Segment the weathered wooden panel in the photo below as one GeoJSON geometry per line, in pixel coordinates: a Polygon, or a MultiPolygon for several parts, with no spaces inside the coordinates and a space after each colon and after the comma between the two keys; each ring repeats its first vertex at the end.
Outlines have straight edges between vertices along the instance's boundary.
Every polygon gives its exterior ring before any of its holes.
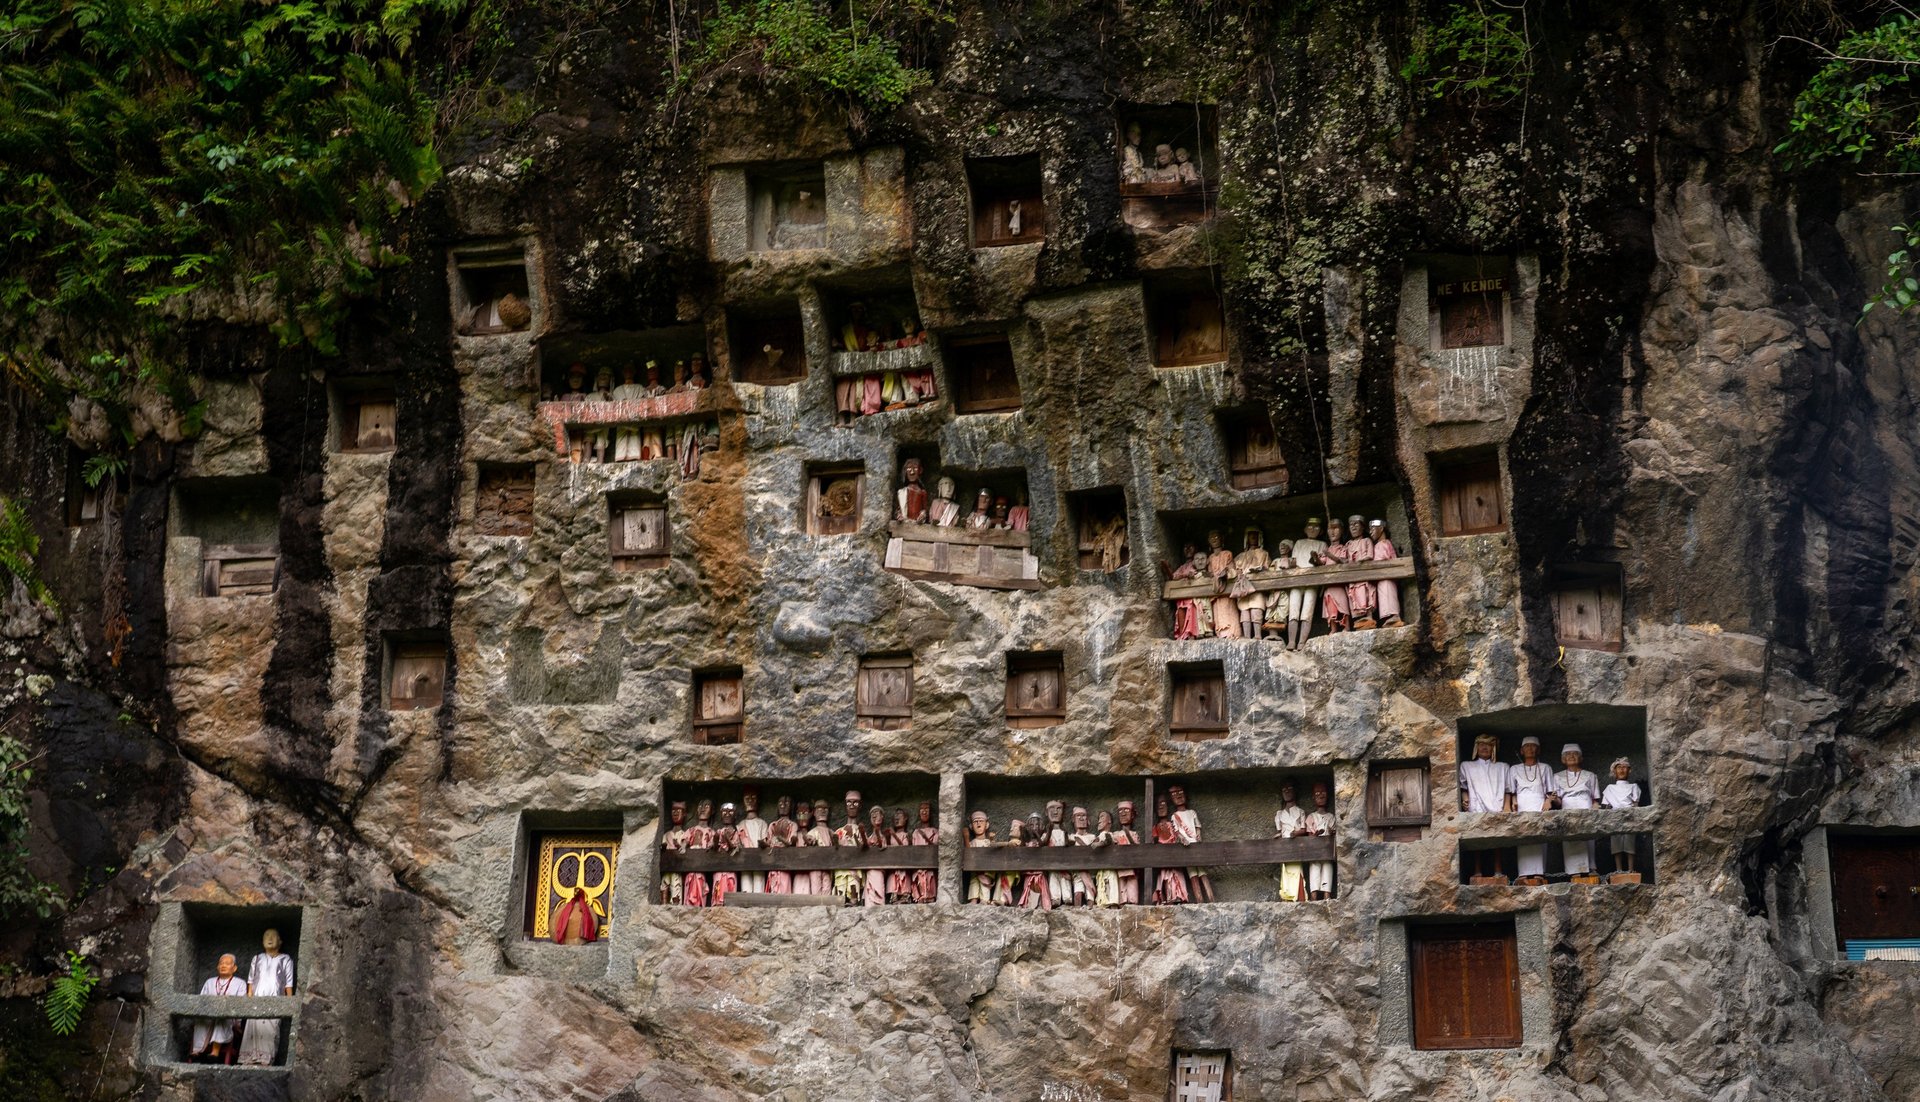
{"type": "Polygon", "coordinates": [[[1517,1047],[1522,1041],[1515,933],[1511,925],[1451,925],[1414,927],[1409,930],[1416,1049],[1448,1049],[1517,1047]]]}

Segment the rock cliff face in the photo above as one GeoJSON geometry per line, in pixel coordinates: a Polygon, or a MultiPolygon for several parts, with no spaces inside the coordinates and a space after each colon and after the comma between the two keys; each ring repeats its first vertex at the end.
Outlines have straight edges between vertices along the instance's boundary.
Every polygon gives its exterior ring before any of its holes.
{"type": "Polygon", "coordinates": [[[31,494],[62,619],[7,605],[5,706],[50,754],[35,797],[35,866],[78,897],[63,920],[0,941],[39,972],[59,947],[81,946],[111,977],[77,1046],[41,1046],[26,999],[9,1000],[6,1076],[78,1098],[517,1099],[1166,1099],[1175,1051],[1228,1051],[1235,1100],[1920,1099],[1920,969],[1840,959],[1828,842],[1847,828],[1920,831],[1915,632],[1920,334],[1886,313],[1855,321],[1910,198],[1847,176],[1791,177],[1769,155],[1797,79],[1769,5],[1534,12],[1528,94],[1503,105],[1425,99],[1399,79],[1415,17],[1401,8],[1079,3],[969,7],[935,44],[935,80],[894,115],[869,115],[732,72],[670,100],[651,14],[625,13],[548,60],[526,132],[462,154],[413,228],[414,265],[325,364],[210,333],[202,433],[140,450],[123,504],[98,525],[63,526],[66,447],[17,393],[0,471],[31,494]],[[1216,869],[1222,903],[1034,912],[965,904],[958,831],[968,809],[991,806],[995,824],[1049,796],[1105,807],[1184,777],[1213,838],[1264,838],[1282,779],[1329,781],[1338,823],[1336,899],[1279,904],[1271,865],[1216,869]],[[749,779],[774,796],[934,801],[942,830],[939,904],[695,910],[655,902],[664,802],[735,795],[749,779]],[[1270,545],[1322,510],[1380,516],[1413,564],[1405,626],[1278,643],[1173,637],[1158,565],[1209,529],[1261,524],[1270,545]],[[717,443],[689,478],[676,462],[572,463],[536,407],[574,357],[616,366],[690,332],[715,358],[717,443]],[[996,589],[907,577],[883,567],[899,465],[910,455],[959,480],[1024,492],[1038,589],[996,589]],[[300,981],[285,1068],[253,1073],[182,1065],[176,1022],[209,945],[257,935],[248,915],[297,922],[300,981]],[[1510,919],[1516,942],[1520,1045],[1452,1052],[1415,1046],[1409,942],[1436,920],[1510,919]],[[1589,769],[1625,753],[1651,802],[1637,812],[1460,813],[1455,767],[1477,731],[1587,743],[1589,769]],[[906,294],[936,341],[940,400],[838,424],[832,342],[851,300],[906,294]],[[1119,192],[1119,133],[1172,107],[1212,130],[1219,205],[1211,224],[1135,230],[1119,192]],[[543,836],[601,831],[622,845],[604,941],[578,949],[528,939],[529,867],[543,836]],[[1652,871],[1641,885],[1468,885],[1479,849],[1630,829],[1652,871]],[[458,335],[455,248],[503,240],[526,248],[534,324],[521,334],[458,335]],[[1034,158],[1046,204],[1042,243],[973,248],[979,163],[1034,158]],[[820,249],[754,250],[755,174],[817,163],[826,208],[820,249]],[[1503,341],[1469,355],[1438,347],[1434,295],[1464,264],[1504,272],[1503,341]],[[1553,611],[1569,565],[1616,564],[1624,616],[1619,650],[1562,647],[1553,611]],[[1159,294],[1218,288],[1228,351],[1212,365],[1155,367],[1159,294]],[[1018,373],[1017,412],[957,411],[959,337],[1003,330],[1018,373]],[[1405,841],[1368,824],[1367,779],[1377,763],[1426,763],[1432,822],[1405,841]],[[770,302],[799,312],[806,376],[783,386],[742,382],[753,351],[741,318],[770,302]],[[1005,725],[1006,654],[1057,651],[1067,699],[1057,725],[1005,725]],[[1271,413],[1288,485],[1236,490],[1219,411],[1271,413]],[[1169,733],[1171,677],[1213,663],[1225,677],[1228,735],[1192,742],[1169,733]],[[695,673],[739,669],[747,714],[739,744],[699,745],[688,735],[695,673]],[[862,656],[912,655],[911,724],[888,731],[855,719],[862,656]],[[386,681],[397,646],[425,638],[448,645],[443,707],[391,711],[386,681]],[[609,512],[630,501],[664,506],[672,550],[660,569],[615,569],[609,512]],[[206,597],[204,550],[260,541],[278,558],[271,594],[206,597]],[[1499,530],[1446,535],[1451,460],[1492,460],[1499,530]],[[1119,490],[1130,561],[1111,573],[1080,566],[1085,492],[1119,490]],[[821,469],[865,472],[855,532],[809,535],[806,489],[821,469]],[[392,389],[393,449],[341,450],[342,411],[367,385],[392,389]],[[487,471],[533,472],[529,534],[490,535],[487,471]],[[252,536],[209,520],[264,484],[278,509],[252,536]]]}

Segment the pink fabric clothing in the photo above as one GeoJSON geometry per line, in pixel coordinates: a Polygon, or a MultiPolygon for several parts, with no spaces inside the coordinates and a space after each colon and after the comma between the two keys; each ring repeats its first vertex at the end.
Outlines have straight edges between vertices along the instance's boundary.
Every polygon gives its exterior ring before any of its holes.
{"type": "Polygon", "coordinates": [[[1187,903],[1190,899],[1184,873],[1180,869],[1164,868],[1158,871],[1154,893],[1153,902],[1157,904],[1187,903]]]}
{"type": "MultiPolygon", "coordinates": [[[[1238,603],[1232,596],[1223,594],[1212,599],[1213,628],[1216,638],[1242,638],[1239,622],[1238,603]]],[[[1233,552],[1223,549],[1210,554],[1208,561],[1208,573],[1217,580],[1224,578],[1234,564],[1233,552]]]]}
{"type": "MultiPolygon", "coordinates": [[[[1401,610],[1397,582],[1392,580],[1382,580],[1377,583],[1379,614],[1381,618],[1396,617],[1401,616],[1401,610]]],[[[1373,543],[1372,556],[1375,561],[1391,560],[1398,555],[1390,539],[1383,538],[1373,543]]]]}
{"type": "Polygon", "coordinates": [[[1027,871],[1023,877],[1022,892],[1019,905],[1024,908],[1039,907],[1043,910],[1051,911],[1053,904],[1048,883],[1048,875],[1041,871],[1027,871]]]}
{"type": "Polygon", "coordinates": [[[708,902],[708,885],[705,873],[685,873],[683,884],[682,902],[687,906],[704,907],[708,902]]]}
{"type": "Polygon", "coordinates": [[[774,894],[792,894],[792,874],[785,870],[774,869],[767,872],[766,877],[767,892],[774,894]]]}
{"type": "MultiPolygon", "coordinates": [[[[1363,581],[1350,583],[1346,586],[1349,609],[1353,618],[1357,620],[1371,613],[1375,605],[1376,597],[1375,583],[1363,581]]],[[[1372,541],[1364,536],[1349,540],[1345,545],[1350,561],[1357,562],[1367,561],[1373,557],[1372,541]]]]}
{"type": "Polygon", "coordinates": [[[862,379],[856,376],[840,377],[835,380],[835,399],[836,411],[842,413],[859,413],[862,388],[862,379]]]}
{"type": "Polygon", "coordinates": [[[713,874],[712,883],[711,901],[714,906],[723,905],[727,894],[738,890],[738,874],[731,871],[720,871],[713,874]]]}
{"type": "Polygon", "coordinates": [[[870,415],[881,411],[885,405],[882,390],[882,377],[878,374],[863,376],[860,411],[864,415],[870,415]]]}
{"type": "MultiPolygon", "coordinates": [[[[1323,588],[1321,615],[1330,625],[1337,623],[1344,624],[1347,620],[1350,607],[1347,586],[1329,585],[1323,588]]],[[[1351,554],[1346,543],[1329,544],[1324,554],[1338,563],[1351,562],[1351,554]]]]}

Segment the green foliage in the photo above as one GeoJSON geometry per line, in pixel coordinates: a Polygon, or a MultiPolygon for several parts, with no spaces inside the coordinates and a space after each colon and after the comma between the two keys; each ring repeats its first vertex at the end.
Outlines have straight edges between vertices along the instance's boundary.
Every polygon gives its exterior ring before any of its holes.
{"type": "Polygon", "coordinates": [[[68,1036],[76,1029],[98,980],[86,964],[85,959],[79,952],[69,950],[67,954],[67,972],[54,980],[45,997],[45,1013],[49,1026],[56,1035],[68,1036]]]}
{"type": "MultiPolygon", "coordinates": [[[[1797,96],[1785,137],[1774,149],[1792,166],[1803,167],[1832,160],[1874,164],[1894,173],[1920,173],[1920,93],[1910,80],[1920,65],[1920,19],[1901,13],[1872,28],[1846,34],[1834,49],[1823,51],[1828,59],[1797,96]]],[[[1892,226],[1905,245],[1888,256],[1884,282],[1863,309],[1863,316],[1880,305],[1904,314],[1920,306],[1920,223],[1892,226]]]]}
{"type": "Polygon", "coordinates": [[[1800,167],[1832,158],[1859,162],[1871,155],[1883,158],[1893,171],[1920,172],[1920,94],[1910,80],[1920,62],[1920,19],[1902,13],[1871,29],[1847,34],[1828,55],[1828,59],[1797,96],[1784,139],[1775,150],[1800,167]]]}
{"type": "Polygon", "coordinates": [[[24,584],[30,598],[53,608],[55,603],[50,592],[37,573],[34,560],[39,551],[40,541],[25,510],[18,501],[0,494],[0,571],[24,584]]]}
{"type": "Polygon", "coordinates": [[[1492,105],[1520,96],[1532,74],[1530,45],[1524,31],[1524,21],[1516,27],[1515,12],[1524,12],[1524,4],[1489,10],[1486,0],[1454,1],[1441,21],[1417,28],[1412,49],[1400,73],[1414,88],[1431,97],[1465,96],[1476,105],[1492,105]]]}
{"type": "Polygon", "coordinates": [[[756,62],[770,73],[787,76],[814,88],[847,95],[873,109],[898,107],[912,91],[930,81],[930,73],[903,60],[902,40],[927,27],[952,21],[944,0],[877,0],[864,4],[844,0],[719,0],[717,11],[704,24],[700,43],[689,67],[681,71],[677,86],[684,88],[703,76],[736,63],[756,62]]]}
{"type": "Polygon", "coordinates": [[[395,245],[396,216],[441,173],[432,142],[435,107],[408,64],[407,53],[428,17],[453,15],[465,0],[298,0],[270,5],[244,0],[17,0],[0,17],[0,353],[21,380],[58,396],[77,392],[101,402],[124,432],[128,383],[149,382],[184,408],[183,359],[192,334],[182,320],[242,300],[284,341],[332,352],[349,302],[374,287],[381,271],[403,261],[395,245]]]}
{"type": "Polygon", "coordinates": [[[31,912],[45,918],[63,902],[57,889],[33,876],[28,869],[29,794],[28,787],[33,775],[31,764],[33,759],[26,744],[6,734],[0,734],[0,916],[22,915],[31,912]]]}

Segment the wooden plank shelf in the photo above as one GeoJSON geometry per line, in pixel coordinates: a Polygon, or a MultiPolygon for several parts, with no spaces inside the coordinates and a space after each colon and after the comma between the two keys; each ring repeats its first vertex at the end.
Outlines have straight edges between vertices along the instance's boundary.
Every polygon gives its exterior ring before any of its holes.
{"type": "Polygon", "coordinates": [[[1097,847],[1079,846],[1026,848],[1003,846],[962,848],[962,870],[968,872],[1009,871],[1088,871],[1113,868],[1210,867],[1336,860],[1333,836],[1203,842],[1187,846],[1150,844],[1097,847]]]}
{"type": "Polygon", "coordinates": [[[803,871],[849,869],[899,869],[936,868],[939,863],[939,846],[902,846],[860,850],[852,847],[803,846],[799,847],[761,847],[728,854],[713,850],[662,851],[661,868],[663,872],[703,872],[726,871],[760,872],[772,870],[803,871]]]}
{"type": "Polygon", "coordinates": [[[1011,529],[972,529],[895,521],[889,527],[889,540],[883,564],[888,571],[912,579],[985,588],[1016,590],[1040,590],[1037,559],[1031,552],[1031,532],[1011,529]]]}
{"type": "Polygon", "coordinates": [[[959,545],[987,546],[1025,549],[1031,547],[1031,532],[1008,529],[970,529],[960,525],[944,527],[928,523],[914,523],[895,520],[889,523],[888,531],[889,537],[926,542],[938,542],[959,545]]]}
{"type": "MultiPolygon", "coordinates": [[[[1416,577],[1413,559],[1407,555],[1388,560],[1378,560],[1361,564],[1312,567],[1300,569],[1260,571],[1250,577],[1254,588],[1261,592],[1279,592],[1295,588],[1371,581],[1411,579],[1416,577]]],[[[1169,580],[1163,586],[1163,600],[1208,599],[1226,594],[1229,583],[1207,578],[1169,580]]]]}

